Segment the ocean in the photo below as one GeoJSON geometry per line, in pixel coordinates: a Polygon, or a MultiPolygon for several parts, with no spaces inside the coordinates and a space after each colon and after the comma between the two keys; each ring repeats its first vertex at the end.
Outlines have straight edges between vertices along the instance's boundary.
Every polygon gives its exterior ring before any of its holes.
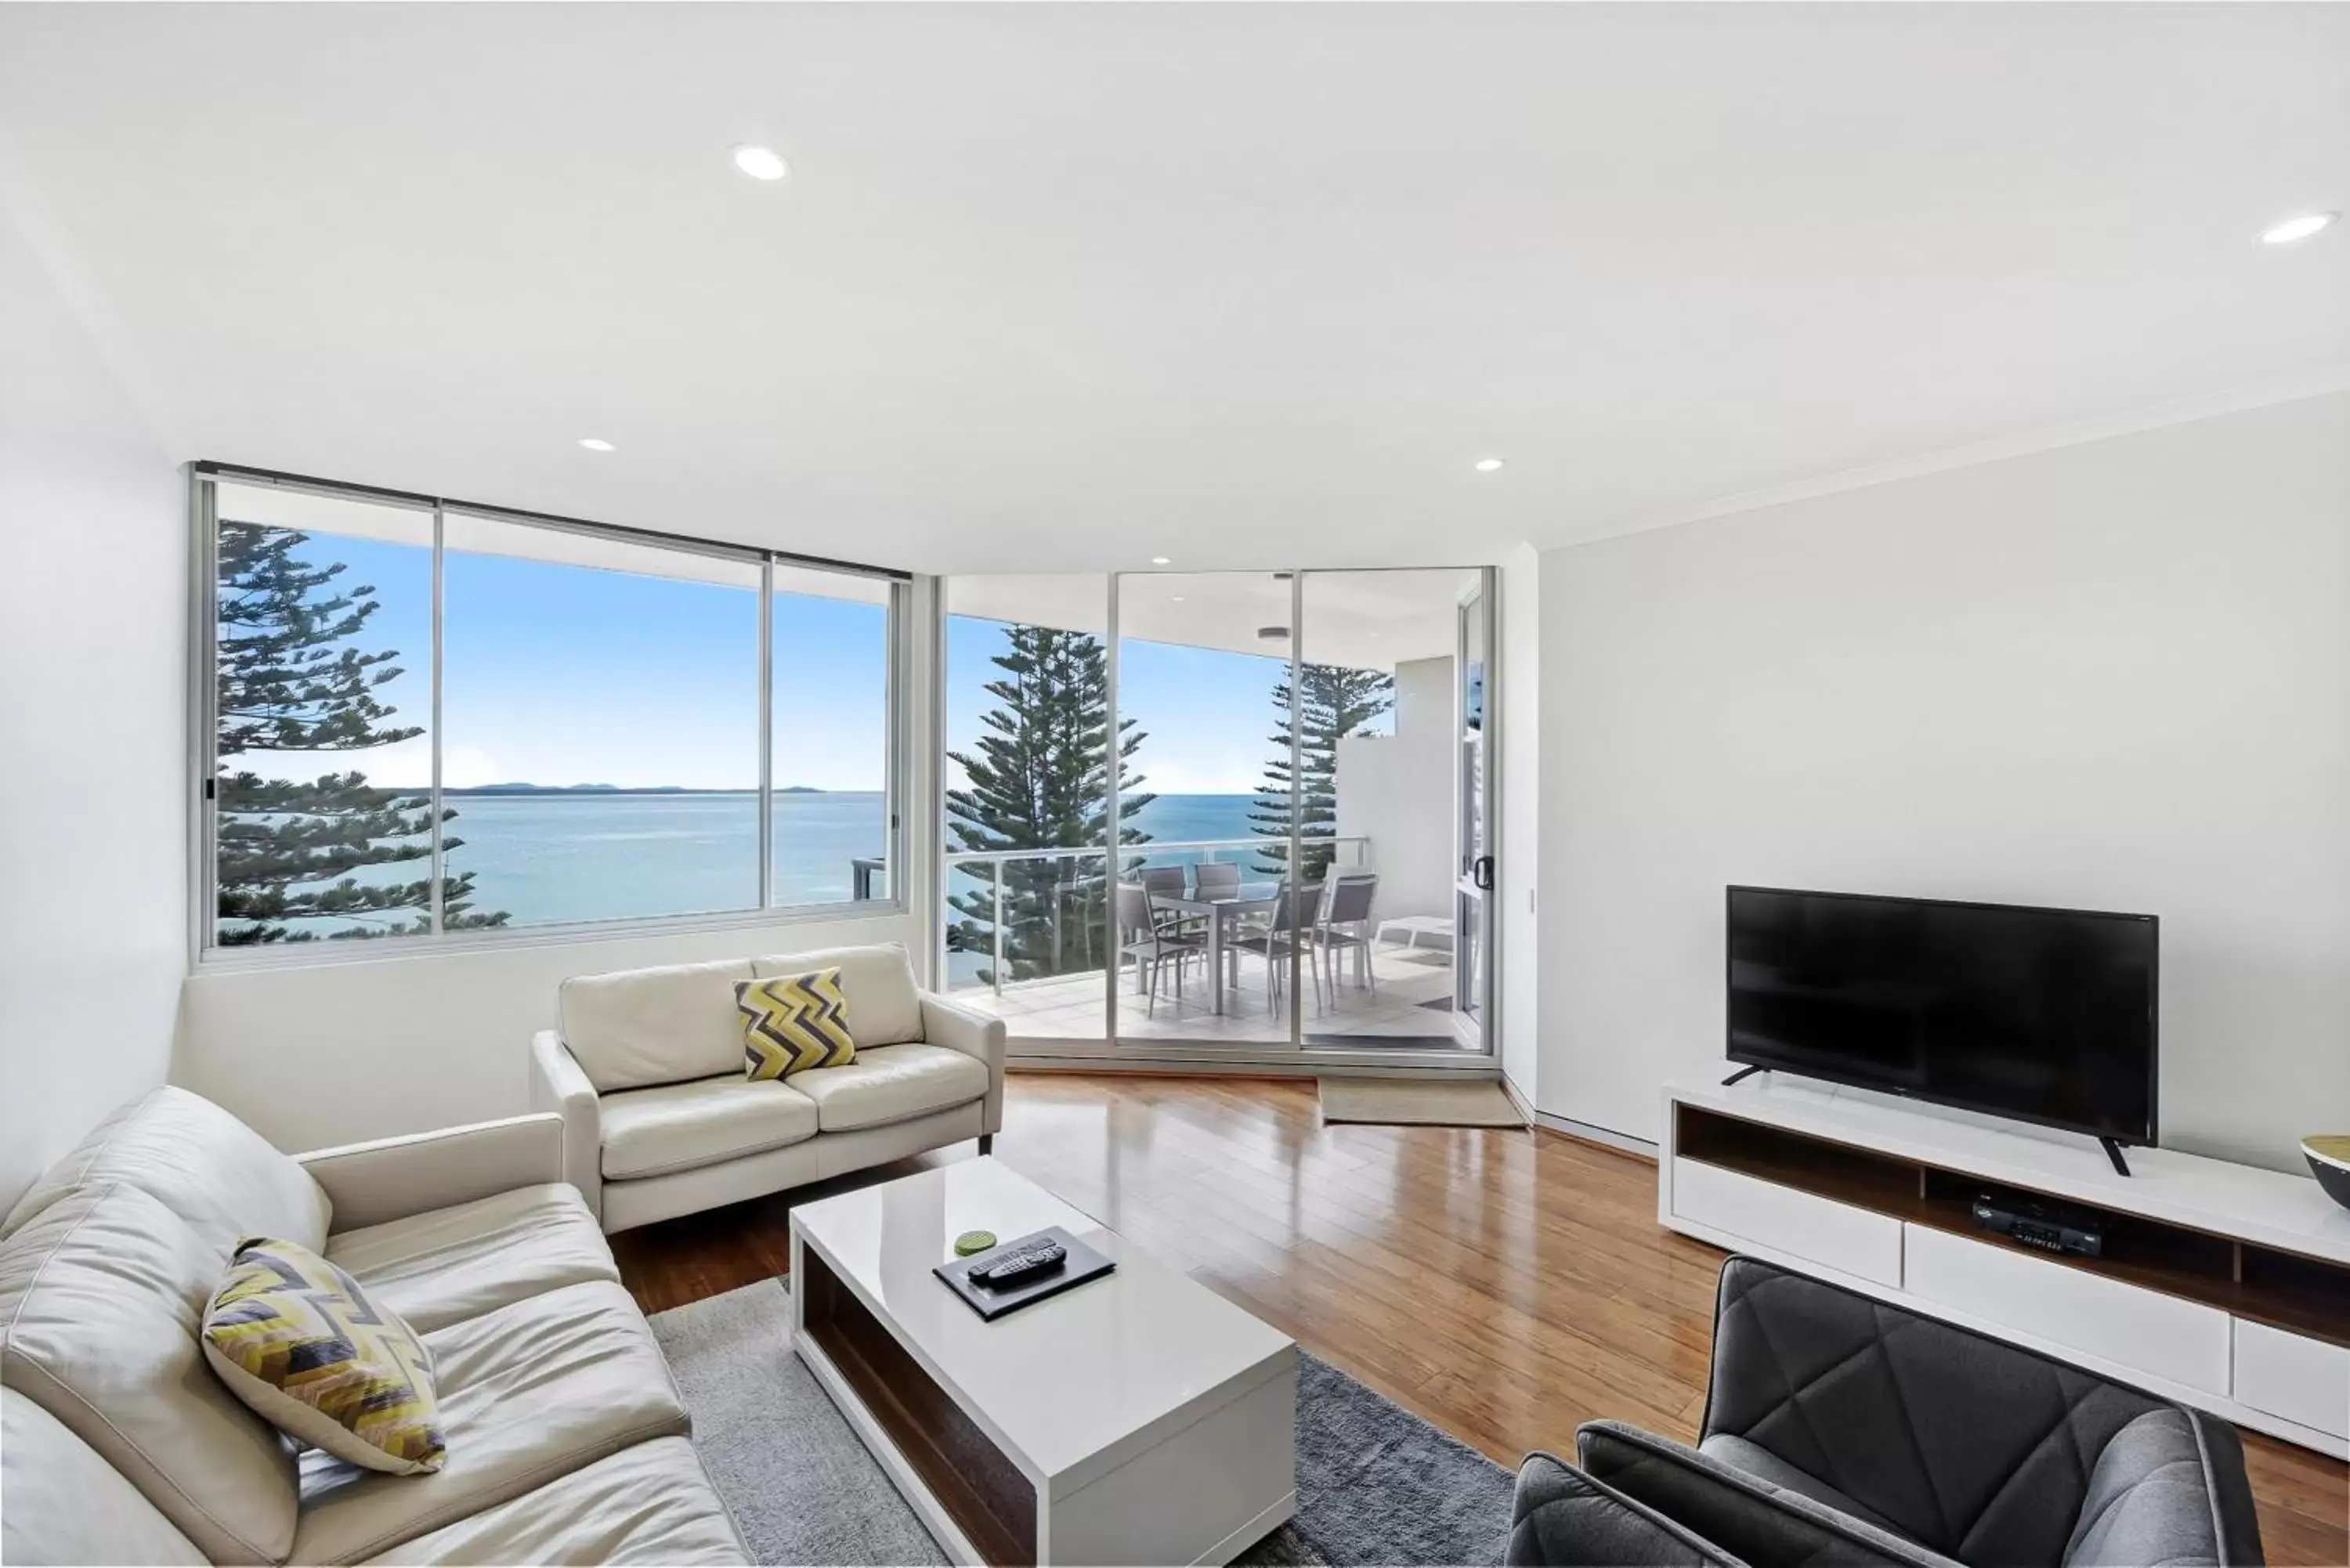
{"type": "MultiPolygon", "coordinates": [[[[450,871],[475,873],[473,909],[506,911],[515,926],[724,911],[756,908],[757,802],[752,794],[637,794],[452,795],[457,816],[448,829],[462,844],[448,853],[450,871]]],[[[884,797],[879,793],[822,792],[775,795],[775,902],[784,905],[842,902],[851,897],[854,859],[880,855],[885,838],[884,797]]],[[[1160,795],[1128,821],[1161,842],[1253,838],[1248,817],[1253,794],[1160,795]]],[[[1152,857],[1154,864],[1200,859],[1197,854],[1170,852],[1152,857]]]]}

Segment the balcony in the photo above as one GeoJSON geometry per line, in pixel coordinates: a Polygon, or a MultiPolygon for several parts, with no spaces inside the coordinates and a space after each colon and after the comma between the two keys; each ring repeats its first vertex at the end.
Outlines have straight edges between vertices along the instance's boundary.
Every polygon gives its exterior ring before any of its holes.
{"type": "MultiPolygon", "coordinates": [[[[1097,848],[950,853],[946,973],[955,999],[1003,1018],[1016,1039],[1109,1039],[1105,971],[1118,950],[1106,928],[1105,853],[1097,848]]],[[[1284,842],[1254,838],[1141,844],[1118,855],[1123,880],[1184,874],[1183,893],[1153,900],[1153,916],[1203,944],[1209,917],[1198,908],[1199,866],[1231,867],[1221,875],[1239,884],[1222,914],[1227,944],[1222,996],[1211,985],[1205,952],[1162,965],[1155,1001],[1131,961],[1119,965],[1115,1035],[1117,1041],[1288,1047],[1291,1042],[1288,960],[1282,959],[1278,998],[1259,941],[1274,922],[1284,842]]],[[[1455,966],[1449,933],[1396,928],[1381,941],[1376,865],[1367,837],[1307,839],[1303,885],[1316,890],[1324,881],[1365,880],[1350,902],[1370,913],[1340,929],[1367,939],[1321,959],[1299,958],[1300,1040],[1309,1049],[1476,1051],[1475,1034],[1455,1026],[1455,966]]]]}

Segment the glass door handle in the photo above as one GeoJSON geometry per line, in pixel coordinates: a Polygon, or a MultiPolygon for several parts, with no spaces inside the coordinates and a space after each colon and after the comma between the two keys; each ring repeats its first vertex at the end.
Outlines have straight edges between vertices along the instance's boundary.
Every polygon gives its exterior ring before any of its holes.
{"type": "Polygon", "coordinates": [[[1493,887],[1493,857],[1488,855],[1478,857],[1471,862],[1471,879],[1473,886],[1480,890],[1490,891],[1493,887]]]}

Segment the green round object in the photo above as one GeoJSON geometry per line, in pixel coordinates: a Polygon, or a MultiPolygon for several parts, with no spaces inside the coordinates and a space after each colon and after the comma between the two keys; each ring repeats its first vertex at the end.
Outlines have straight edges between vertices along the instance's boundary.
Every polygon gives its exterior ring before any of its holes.
{"type": "Polygon", "coordinates": [[[954,1241],[955,1253],[961,1257],[969,1257],[992,1249],[999,1243],[994,1232],[983,1230],[975,1230],[960,1234],[954,1241]]]}

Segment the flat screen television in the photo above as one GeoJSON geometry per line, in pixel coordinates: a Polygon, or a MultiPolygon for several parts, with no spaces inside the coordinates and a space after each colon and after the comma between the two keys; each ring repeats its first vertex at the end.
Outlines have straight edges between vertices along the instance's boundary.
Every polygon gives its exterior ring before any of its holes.
{"type": "Polygon", "coordinates": [[[2152,1146],[2157,1140],[2158,918],[2137,915],[1733,886],[1728,888],[1728,1055],[1737,1063],[2018,1119],[2122,1143],[2152,1146]]]}

